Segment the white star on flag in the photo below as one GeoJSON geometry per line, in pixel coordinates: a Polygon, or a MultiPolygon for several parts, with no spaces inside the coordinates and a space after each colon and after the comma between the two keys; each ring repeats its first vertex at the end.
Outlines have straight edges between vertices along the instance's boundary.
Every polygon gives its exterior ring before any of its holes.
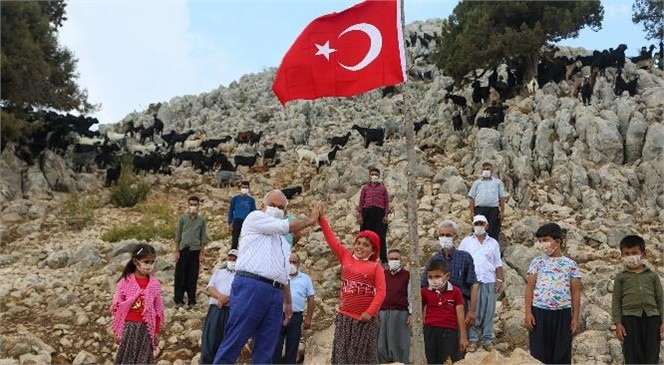
{"type": "Polygon", "coordinates": [[[317,53],[314,55],[323,55],[329,62],[329,55],[332,53],[337,51],[336,49],[330,48],[329,44],[329,40],[323,45],[315,44],[318,49],[317,53]]]}

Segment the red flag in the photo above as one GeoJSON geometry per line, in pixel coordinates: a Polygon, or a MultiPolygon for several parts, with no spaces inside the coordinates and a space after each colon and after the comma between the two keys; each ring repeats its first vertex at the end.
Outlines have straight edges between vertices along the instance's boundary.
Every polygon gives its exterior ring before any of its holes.
{"type": "Polygon", "coordinates": [[[276,75],[273,85],[273,91],[282,104],[294,99],[315,99],[328,96],[351,96],[379,87],[403,83],[406,79],[406,64],[399,4],[399,0],[367,0],[341,12],[324,15],[311,22],[299,36],[284,57],[276,75]]]}

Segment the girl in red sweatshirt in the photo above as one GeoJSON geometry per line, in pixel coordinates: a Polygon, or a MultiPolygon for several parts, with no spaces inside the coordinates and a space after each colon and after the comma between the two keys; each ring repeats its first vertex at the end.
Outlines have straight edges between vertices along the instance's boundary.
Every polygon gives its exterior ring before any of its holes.
{"type": "Polygon", "coordinates": [[[154,347],[157,343],[160,326],[164,321],[164,310],[159,281],[152,275],[156,256],[155,249],[149,244],[138,244],[133,251],[131,259],[127,264],[117,284],[111,307],[111,312],[113,316],[113,331],[117,341],[120,345],[115,360],[115,364],[150,364],[154,363],[153,355],[154,347]]]}
{"type": "Polygon", "coordinates": [[[335,332],[333,342],[333,349],[331,363],[336,364],[378,364],[378,352],[379,322],[377,316],[386,294],[384,271],[380,264],[376,261],[380,250],[380,237],[372,231],[366,230],[361,232],[356,236],[352,251],[343,246],[332,230],[324,214],[322,205],[320,205],[319,223],[328,244],[341,263],[340,303],[337,316],[335,320],[335,332]]]}

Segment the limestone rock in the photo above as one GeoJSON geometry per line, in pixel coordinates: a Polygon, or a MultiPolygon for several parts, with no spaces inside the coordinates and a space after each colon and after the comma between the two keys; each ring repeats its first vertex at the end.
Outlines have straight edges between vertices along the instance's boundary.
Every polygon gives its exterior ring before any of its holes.
{"type": "Polygon", "coordinates": [[[660,123],[656,123],[649,126],[645,137],[645,143],[643,147],[642,158],[645,161],[656,159],[664,159],[664,143],[661,141],[664,141],[664,124],[660,123]]]}
{"type": "Polygon", "coordinates": [[[100,252],[95,246],[90,243],[85,243],[70,257],[69,262],[69,266],[79,269],[84,269],[92,267],[96,267],[102,263],[101,258],[100,252]]]}
{"type": "Polygon", "coordinates": [[[305,365],[321,365],[330,363],[332,352],[332,340],[334,336],[334,326],[330,326],[330,327],[311,336],[305,341],[305,352],[306,354],[304,362],[305,365]]]}

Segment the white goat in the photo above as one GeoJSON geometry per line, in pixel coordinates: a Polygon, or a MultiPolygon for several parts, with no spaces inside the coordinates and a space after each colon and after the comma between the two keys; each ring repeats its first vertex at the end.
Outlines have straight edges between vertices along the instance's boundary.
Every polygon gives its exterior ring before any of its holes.
{"type": "Polygon", "coordinates": [[[310,164],[311,163],[316,163],[316,159],[317,157],[315,153],[309,150],[305,149],[297,149],[296,151],[298,160],[298,164],[304,159],[308,160],[310,164]]]}
{"type": "Polygon", "coordinates": [[[75,143],[85,145],[100,145],[104,143],[104,140],[97,138],[90,138],[82,136],[75,134],[75,135],[74,139],[75,143]]]}
{"type": "Polygon", "coordinates": [[[202,139],[196,139],[192,140],[188,140],[184,141],[184,149],[187,150],[194,150],[199,149],[200,146],[202,142],[202,139]]]}
{"type": "Polygon", "coordinates": [[[530,95],[531,94],[535,94],[536,91],[539,87],[538,83],[535,77],[527,84],[527,89],[530,95]]]}
{"type": "Polygon", "coordinates": [[[116,133],[112,131],[108,131],[106,135],[109,140],[109,141],[114,142],[120,141],[124,139],[125,137],[125,135],[120,133],[116,133]]]}

